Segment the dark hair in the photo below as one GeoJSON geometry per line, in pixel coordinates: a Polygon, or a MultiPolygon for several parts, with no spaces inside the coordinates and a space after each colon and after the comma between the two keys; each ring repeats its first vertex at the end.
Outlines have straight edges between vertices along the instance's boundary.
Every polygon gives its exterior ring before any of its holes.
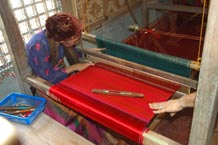
{"type": "Polygon", "coordinates": [[[52,38],[56,41],[62,41],[67,39],[73,36],[79,34],[77,33],[81,33],[82,29],[82,23],[75,17],[69,14],[65,13],[60,13],[56,14],[47,18],[45,26],[46,26],[47,34],[48,38],[52,38]]]}

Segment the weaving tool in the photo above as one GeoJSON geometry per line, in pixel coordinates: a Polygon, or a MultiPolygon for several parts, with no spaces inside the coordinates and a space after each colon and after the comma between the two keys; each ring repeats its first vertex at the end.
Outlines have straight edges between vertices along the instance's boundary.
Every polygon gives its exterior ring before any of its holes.
{"type": "Polygon", "coordinates": [[[117,90],[113,90],[99,89],[92,89],[91,91],[94,93],[100,94],[113,95],[125,96],[130,97],[140,97],[140,98],[144,97],[144,94],[140,93],[133,92],[123,91],[117,90]]]}

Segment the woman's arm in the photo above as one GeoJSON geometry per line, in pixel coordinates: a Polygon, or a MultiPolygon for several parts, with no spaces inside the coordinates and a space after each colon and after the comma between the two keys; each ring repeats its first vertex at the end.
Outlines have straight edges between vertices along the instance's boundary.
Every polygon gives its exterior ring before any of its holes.
{"type": "Polygon", "coordinates": [[[54,84],[55,84],[66,78],[67,78],[68,74],[66,73],[64,68],[60,67],[59,69],[58,64],[54,66],[49,62],[49,54],[47,50],[47,48],[48,46],[43,45],[38,42],[34,46],[33,44],[30,48],[26,48],[29,50],[28,53],[28,63],[32,69],[34,73],[35,74],[40,77],[54,84]]]}
{"type": "Polygon", "coordinates": [[[93,63],[89,62],[85,63],[78,63],[70,66],[66,68],[66,73],[69,74],[70,74],[75,71],[80,71],[88,67],[88,66],[95,65],[93,63]]]}
{"type": "Polygon", "coordinates": [[[169,100],[165,102],[150,103],[149,105],[152,110],[153,108],[153,112],[156,114],[168,112],[166,113],[170,113],[171,117],[172,116],[177,112],[183,110],[185,108],[190,107],[194,107],[195,100],[196,96],[196,92],[194,93],[192,93],[184,96],[178,99],[175,99],[169,100]]]}

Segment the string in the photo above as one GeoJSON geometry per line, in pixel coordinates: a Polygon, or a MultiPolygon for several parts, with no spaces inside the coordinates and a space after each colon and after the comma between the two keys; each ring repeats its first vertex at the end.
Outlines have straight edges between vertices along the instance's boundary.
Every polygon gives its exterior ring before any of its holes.
{"type": "Polygon", "coordinates": [[[85,24],[85,19],[83,6],[83,1],[81,1],[81,6],[82,14],[82,18],[84,25],[84,31],[87,32],[85,24]]]}
{"type": "Polygon", "coordinates": [[[87,25],[88,23],[87,28],[87,32],[90,32],[90,27],[88,15],[87,10],[88,12],[88,7],[89,1],[87,0],[85,1],[86,7],[86,15],[87,25]]]}
{"type": "Polygon", "coordinates": [[[201,52],[202,41],[203,37],[202,38],[203,33],[203,29],[204,23],[203,25],[204,21],[205,14],[206,4],[206,0],[204,0],[203,3],[203,7],[202,18],[201,25],[200,36],[199,45],[198,52],[198,56],[197,61],[200,62],[201,58],[200,56],[201,52]]]}

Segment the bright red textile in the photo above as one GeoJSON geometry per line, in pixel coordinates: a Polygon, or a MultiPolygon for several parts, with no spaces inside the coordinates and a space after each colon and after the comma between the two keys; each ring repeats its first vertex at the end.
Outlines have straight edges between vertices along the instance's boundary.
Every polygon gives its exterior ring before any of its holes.
{"type": "Polygon", "coordinates": [[[84,70],[70,77],[55,85],[50,88],[50,93],[55,95],[57,100],[63,104],[79,112],[84,115],[109,128],[123,135],[136,142],[141,143],[141,138],[142,132],[146,130],[146,126],[152,119],[154,115],[148,104],[150,102],[164,101],[168,99],[174,92],[152,86],[135,80],[100,67],[101,66],[90,66],[84,70]],[[143,93],[145,98],[136,98],[120,96],[113,96],[101,94],[95,94],[90,91],[93,89],[99,89],[118,90],[134,92],[143,93]]]}

